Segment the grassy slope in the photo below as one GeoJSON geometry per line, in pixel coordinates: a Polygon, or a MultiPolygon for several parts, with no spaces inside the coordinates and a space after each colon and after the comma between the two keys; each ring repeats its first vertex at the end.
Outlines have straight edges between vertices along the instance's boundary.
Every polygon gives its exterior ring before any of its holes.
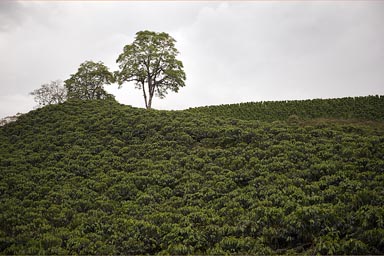
{"type": "Polygon", "coordinates": [[[236,118],[246,120],[274,121],[279,120],[285,121],[291,119],[310,120],[316,118],[322,118],[340,120],[338,119],[357,120],[367,120],[384,121],[384,96],[368,96],[364,97],[352,97],[331,99],[321,100],[323,99],[288,101],[251,102],[247,103],[231,104],[225,105],[201,107],[189,109],[190,112],[204,113],[208,115],[231,118],[236,118]]]}
{"type": "Polygon", "coordinates": [[[39,109],[22,116],[18,121],[0,128],[0,251],[9,254],[58,254],[124,254],[169,253],[173,254],[256,253],[264,254],[296,252],[331,254],[384,254],[384,199],[383,182],[384,156],[383,97],[362,98],[361,108],[346,109],[343,99],[338,112],[336,104],[324,101],[324,105],[331,105],[335,113],[347,112],[343,118],[351,117],[370,121],[340,121],[326,111],[308,112],[307,104],[295,104],[294,108],[304,114],[290,112],[284,103],[269,104],[270,110],[260,116],[253,107],[260,108],[257,104],[245,105],[239,113],[236,107],[228,106],[218,112],[204,108],[185,111],[151,111],[125,106],[109,101],[71,102],[39,109]],[[286,113],[278,122],[273,122],[280,113],[286,113]],[[300,117],[289,118],[293,113],[300,117]],[[309,117],[324,118],[314,120],[309,117]]]}

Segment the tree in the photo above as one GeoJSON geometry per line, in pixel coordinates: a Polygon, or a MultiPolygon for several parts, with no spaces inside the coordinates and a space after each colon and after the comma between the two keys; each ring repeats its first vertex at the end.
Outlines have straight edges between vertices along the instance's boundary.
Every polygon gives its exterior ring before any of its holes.
{"type": "Polygon", "coordinates": [[[158,33],[150,31],[141,31],[136,33],[136,37],[133,43],[125,46],[123,52],[116,61],[119,65],[120,71],[115,74],[120,87],[125,82],[135,82],[136,89],[142,89],[146,108],[151,109],[152,101],[154,95],[164,99],[168,90],[178,92],[179,88],[185,86],[185,82],[186,76],[183,70],[183,65],[181,61],[176,59],[178,51],[175,47],[175,39],[166,33],[158,33]]]}
{"type": "Polygon", "coordinates": [[[87,61],[81,64],[76,74],[72,74],[70,78],[64,81],[66,87],[68,91],[68,98],[71,99],[92,100],[93,99],[104,99],[108,97],[108,93],[104,90],[103,86],[106,84],[110,84],[114,82],[114,78],[113,75],[103,63],[101,62],[96,63],[92,61],[87,61]]]}
{"type": "Polygon", "coordinates": [[[63,85],[62,81],[58,80],[52,82],[41,85],[41,88],[37,89],[30,93],[30,95],[34,96],[34,100],[41,106],[53,104],[56,104],[64,102],[67,98],[67,91],[65,87],[63,85]]]}

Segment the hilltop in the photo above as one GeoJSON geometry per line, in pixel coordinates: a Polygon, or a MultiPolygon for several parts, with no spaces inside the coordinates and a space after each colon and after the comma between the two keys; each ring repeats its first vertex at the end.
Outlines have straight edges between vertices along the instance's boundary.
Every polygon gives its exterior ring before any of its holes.
{"type": "Polygon", "coordinates": [[[245,103],[200,107],[189,109],[190,112],[205,113],[214,116],[249,120],[272,121],[281,120],[285,121],[289,119],[294,120],[302,119],[303,120],[309,120],[318,118],[340,120],[369,120],[384,121],[384,96],[377,96],[352,97],[329,99],[298,100],[284,101],[249,102],[245,103]]]}
{"type": "Polygon", "coordinates": [[[15,122],[18,118],[18,117],[22,115],[22,113],[17,113],[16,115],[12,116],[7,116],[3,118],[0,119],[0,126],[2,126],[12,122],[15,122]]]}
{"type": "Polygon", "coordinates": [[[146,110],[122,105],[112,100],[71,101],[38,109],[20,116],[17,121],[0,127],[0,251],[4,254],[274,254],[290,253],[323,254],[384,254],[384,99],[383,95],[327,100],[251,103],[206,107],[177,111],[146,110]]]}

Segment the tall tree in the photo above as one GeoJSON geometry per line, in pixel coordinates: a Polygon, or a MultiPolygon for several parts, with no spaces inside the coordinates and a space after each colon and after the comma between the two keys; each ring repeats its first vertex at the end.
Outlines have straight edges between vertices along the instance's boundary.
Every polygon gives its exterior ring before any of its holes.
{"type": "Polygon", "coordinates": [[[30,93],[30,95],[34,96],[34,100],[41,106],[53,104],[56,104],[64,102],[67,98],[67,91],[65,87],[64,88],[63,83],[60,79],[55,81],[51,81],[50,83],[43,84],[40,88],[35,90],[30,93]]]}
{"type": "Polygon", "coordinates": [[[185,82],[186,76],[184,71],[182,62],[176,58],[179,52],[175,47],[175,39],[166,33],[158,33],[150,31],[141,31],[136,33],[134,42],[125,46],[123,52],[116,61],[119,65],[120,71],[116,72],[116,77],[120,87],[125,82],[134,82],[137,89],[142,89],[146,108],[151,109],[153,97],[155,95],[160,98],[164,98],[169,90],[171,91],[178,92],[179,88],[185,86],[185,82]]]}
{"type": "Polygon", "coordinates": [[[104,99],[108,97],[108,93],[105,91],[103,86],[106,84],[110,84],[114,82],[114,76],[102,62],[87,61],[79,65],[80,66],[76,74],[72,74],[70,78],[64,81],[66,87],[68,91],[68,98],[71,99],[92,100],[93,99],[104,99]]]}

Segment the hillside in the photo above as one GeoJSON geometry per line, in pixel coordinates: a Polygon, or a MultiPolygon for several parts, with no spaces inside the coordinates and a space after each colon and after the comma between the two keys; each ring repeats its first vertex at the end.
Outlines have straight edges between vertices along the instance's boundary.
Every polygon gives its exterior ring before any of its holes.
{"type": "Polygon", "coordinates": [[[353,97],[330,99],[299,100],[293,101],[278,101],[256,102],[201,107],[189,109],[190,112],[205,113],[214,116],[243,119],[244,120],[277,121],[276,120],[300,119],[307,120],[317,118],[338,119],[371,120],[377,120],[384,121],[384,96],[368,96],[364,97],[353,97]]]}
{"type": "Polygon", "coordinates": [[[348,99],[330,100],[316,100],[312,102],[251,103],[175,111],[146,110],[122,105],[110,100],[73,101],[41,108],[20,116],[17,121],[0,127],[0,253],[5,254],[156,254],[286,254],[290,253],[323,254],[384,254],[384,96],[355,98],[353,106],[348,99]],[[266,110],[259,110],[266,106],[274,106],[266,110]]]}

